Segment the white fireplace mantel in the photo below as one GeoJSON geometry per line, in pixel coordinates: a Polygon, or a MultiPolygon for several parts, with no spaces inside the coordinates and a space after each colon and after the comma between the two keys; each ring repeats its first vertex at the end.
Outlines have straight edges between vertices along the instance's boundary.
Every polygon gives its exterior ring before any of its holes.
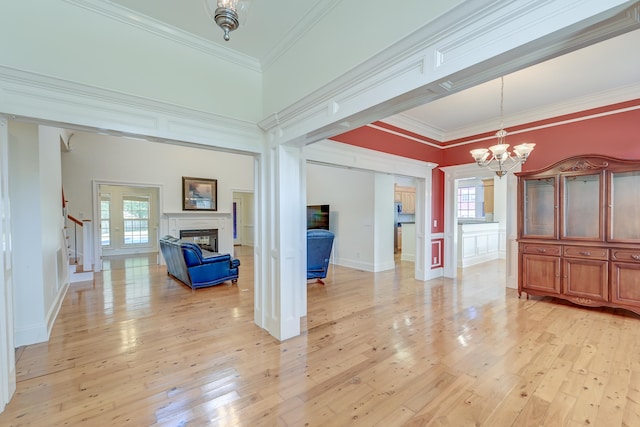
{"type": "Polygon", "coordinates": [[[218,251],[221,253],[228,253],[233,254],[233,237],[232,216],[231,212],[207,211],[186,211],[182,212],[165,212],[163,216],[167,220],[166,234],[179,238],[181,230],[205,229],[218,229],[218,251]]]}

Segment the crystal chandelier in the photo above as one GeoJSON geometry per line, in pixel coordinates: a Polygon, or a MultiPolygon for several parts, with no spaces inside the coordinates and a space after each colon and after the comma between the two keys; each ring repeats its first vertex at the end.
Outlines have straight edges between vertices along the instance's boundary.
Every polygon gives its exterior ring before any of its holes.
{"type": "Polygon", "coordinates": [[[508,152],[509,144],[504,143],[508,132],[504,130],[503,116],[504,116],[503,106],[504,100],[504,77],[501,77],[500,122],[500,129],[496,134],[499,143],[488,148],[490,149],[483,148],[471,150],[470,152],[475,162],[481,167],[485,167],[494,172],[499,178],[505,175],[512,169],[520,164],[524,164],[532,150],[534,149],[535,143],[525,143],[518,145],[513,148],[513,154],[508,152]]]}
{"type": "Polygon", "coordinates": [[[210,18],[215,21],[217,25],[221,27],[224,32],[224,40],[227,41],[230,39],[229,33],[237,29],[240,25],[240,21],[239,14],[247,13],[249,6],[249,0],[204,0],[205,9],[210,18]]]}

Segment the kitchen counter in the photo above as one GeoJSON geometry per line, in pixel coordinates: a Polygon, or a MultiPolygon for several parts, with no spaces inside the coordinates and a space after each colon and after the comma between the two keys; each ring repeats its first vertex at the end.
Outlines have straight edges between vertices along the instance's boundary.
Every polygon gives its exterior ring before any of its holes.
{"type": "Polygon", "coordinates": [[[458,267],[462,268],[488,261],[500,258],[503,250],[500,246],[500,241],[505,241],[506,235],[506,230],[500,228],[500,223],[494,222],[474,221],[476,222],[458,222],[458,267]]]}

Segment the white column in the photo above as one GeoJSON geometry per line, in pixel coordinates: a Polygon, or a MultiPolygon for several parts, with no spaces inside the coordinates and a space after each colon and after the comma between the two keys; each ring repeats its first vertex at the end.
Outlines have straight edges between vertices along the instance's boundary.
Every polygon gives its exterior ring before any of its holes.
{"type": "Polygon", "coordinates": [[[374,180],[374,199],[373,203],[374,215],[374,227],[373,231],[374,245],[373,271],[377,272],[388,270],[393,270],[395,267],[394,254],[394,229],[393,225],[394,217],[394,184],[395,178],[393,174],[379,173],[375,173],[374,180]]]}
{"type": "Polygon", "coordinates": [[[430,276],[431,268],[431,258],[432,251],[431,234],[432,200],[432,175],[431,170],[437,165],[431,165],[429,172],[424,179],[416,179],[416,201],[415,224],[416,246],[415,273],[415,279],[423,281],[433,278],[430,276]]]}
{"type": "Polygon", "coordinates": [[[93,254],[94,252],[93,232],[92,221],[90,220],[83,220],[83,225],[82,229],[83,233],[83,241],[82,239],[83,247],[83,264],[85,269],[89,269],[93,270],[94,258],[93,254]]]}
{"type": "Polygon", "coordinates": [[[0,116],[0,210],[0,232],[3,237],[3,242],[0,253],[0,374],[0,412],[2,412],[14,393],[16,388],[15,357],[13,309],[13,289],[11,255],[10,210],[8,180],[8,124],[6,118],[0,116]]]}
{"type": "Polygon", "coordinates": [[[261,187],[264,192],[265,199],[260,202],[266,213],[259,219],[266,230],[260,236],[265,239],[265,253],[260,254],[261,261],[260,282],[257,292],[255,322],[281,341],[300,334],[300,318],[306,315],[306,247],[304,170],[305,165],[301,149],[296,147],[277,146],[268,148],[266,159],[262,165],[261,172],[265,185],[261,187]]]}
{"type": "MultiPolygon", "coordinates": [[[[511,288],[517,288],[518,284],[518,254],[517,231],[517,177],[511,173],[506,176],[506,203],[507,207],[506,232],[506,287],[511,288]]],[[[521,166],[518,166],[513,173],[521,171],[521,166]]]]}

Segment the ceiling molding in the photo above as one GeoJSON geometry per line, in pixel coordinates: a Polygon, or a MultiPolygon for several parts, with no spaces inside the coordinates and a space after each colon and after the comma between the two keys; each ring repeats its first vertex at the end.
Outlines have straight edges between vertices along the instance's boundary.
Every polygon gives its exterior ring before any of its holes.
{"type": "Polygon", "coordinates": [[[377,54],[306,97],[266,117],[258,123],[275,143],[309,144],[407,110],[414,107],[541,62],[579,48],[639,28],[633,10],[639,2],[618,2],[608,8],[596,0],[586,2],[538,0],[533,13],[531,3],[518,1],[504,2],[484,1],[464,2],[402,39],[383,49],[377,54]],[[524,25],[531,27],[531,21],[546,24],[536,26],[531,35],[516,30],[524,25]],[[443,59],[436,52],[451,44],[452,48],[447,50],[443,59]],[[367,103],[373,106],[363,110],[357,107],[367,103]],[[471,33],[482,34],[480,38],[470,38],[471,33]],[[495,26],[496,19],[500,19],[502,25],[495,26]],[[506,42],[505,34],[514,35],[506,42]],[[563,19],[572,24],[563,26],[563,19]],[[466,45],[460,44],[461,40],[469,41],[466,45]],[[476,21],[477,16],[482,16],[484,20],[476,21]]]}
{"type": "MultiPolygon", "coordinates": [[[[640,83],[618,88],[613,90],[594,93],[587,96],[577,98],[527,111],[520,114],[504,115],[504,126],[508,131],[508,128],[524,124],[580,112],[595,108],[640,98],[640,83]]],[[[482,123],[478,123],[473,125],[458,129],[453,132],[446,133],[444,139],[437,139],[444,143],[467,137],[493,131],[497,131],[500,125],[499,121],[491,120],[482,123]]],[[[428,136],[428,135],[420,133],[422,135],[428,136]]]]}
{"type": "Polygon", "coordinates": [[[313,8],[287,32],[286,36],[277,43],[264,57],[260,59],[263,71],[266,71],[272,65],[300,39],[307,33],[332,10],[343,0],[331,0],[329,1],[316,2],[313,8]]]}
{"type": "MultiPolygon", "coordinates": [[[[430,146],[434,148],[443,148],[442,144],[436,144],[431,142],[424,139],[418,138],[403,132],[390,129],[372,124],[365,125],[366,126],[380,131],[402,137],[402,138],[407,139],[421,143],[430,146]]],[[[412,131],[406,128],[402,129],[407,131],[412,132],[412,131]]],[[[385,123],[385,121],[381,121],[385,123]]]]}
{"type": "Polygon", "coordinates": [[[68,3],[92,12],[175,42],[215,57],[257,72],[262,72],[259,60],[221,46],[206,39],[187,32],[168,24],[106,0],[62,0],[68,3]]]}
{"type": "Polygon", "coordinates": [[[446,142],[446,132],[442,129],[431,126],[425,122],[421,121],[402,113],[401,113],[379,121],[406,130],[413,133],[418,134],[437,141],[442,142],[446,142]]]}
{"type": "Polygon", "coordinates": [[[0,66],[0,113],[70,129],[93,129],[100,132],[125,135],[158,141],[179,141],[217,147],[234,152],[261,153],[263,149],[263,134],[254,123],[217,114],[71,81],[8,67],[0,66]]]}
{"type": "MultiPolygon", "coordinates": [[[[266,131],[290,121],[299,121],[301,115],[308,114],[308,111],[318,109],[326,110],[326,105],[335,99],[341,98],[355,90],[363,92],[372,86],[382,86],[384,82],[394,80],[394,67],[406,67],[406,62],[415,63],[417,57],[421,57],[423,62],[427,59],[423,52],[450,31],[457,29],[468,19],[492,4],[493,0],[478,0],[454,8],[435,20],[429,22],[419,29],[388,47],[384,47],[380,52],[309,95],[278,112],[273,112],[259,122],[259,126],[266,131]],[[379,82],[374,85],[371,81],[379,82]]],[[[423,75],[426,67],[422,62],[420,66],[423,75]]],[[[408,109],[404,107],[393,113],[408,109]]],[[[440,89],[444,96],[445,90],[440,89]]]]}
{"type": "MultiPolygon", "coordinates": [[[[508,135],[514,135],[557,126],[589,120],[601,117],[613,115],[640,109],[640,105],[633,106],[609,110],[591,114],[587,114],[577,117],[561,120],[549,120],[545,123],[519,129],[508,133],[508,135]]],[[[491,135],[485,137],[481,137],[447,145],[441,148],[446,149],[489,140],[495,140],[495,136],[491,135]]]]}
{"type": "MultiPolygon", "coordinates": [[[[584,108],[577,110],[573,106],[579,104],[560,104],[554,109],[541,109],[545,114],[541,117],[533,117],[529,120],[516,121],[510,126],[523,126],[516,130],[507,133],[513,135],[566,124],[617,114],[640,109],[640,84],[613,92],[607,92],[608,96],[599,97],[589,104],[585,103],[581,104],[584,108]],[[634,105],[617,108],[607,109],[594,113],[591,111],[607,105],[612,106],[629,101],[628,92],[624,90],[634,91],[637,101],[634,105]],[[576,116],[569,118],[565,117],[576,113],[576,116]]],[[[495,122],[491,129],[484,128],[474,133],[463,133],[464,141],[447,144],[443,143],[440,145],[434,144],[399,131],[395,131],[384,127],[372,125],[367,126],[382,132],[392,134],[409,140],[416,141],[435,148],[446,149],[489,140],[495,140],[495,135],[486,133],[499,129],[495,122]]],[[[415,128],[411,130],[403,128],[407,131],[425,136],[415,128]]],[[[507,131],[509,126],[505,125],[507,131]]]]}
{"type": "Polygon", "coordinates": [[[307,161],[314,164],[325,165],[334,167],[338,166],[366,171],[373,171],[398,175],[430,179],[432,170],[439,165],[435,163],[423,161],[381,152],[328,140],[322,140],[303,148],[303,155],[307,161]]]}
{"type": "Polygon", "coordinates": [[[603,21],[595,22],[593,18],[589,19],[591,25],[585,28],[580,25],[563,28],[549,41],[550,36],[546,36],[522,47],[521,54],[513,58],[510,51],[498,55],[485,62],[486,67],[482,70],[463,71],[450,76],[443,87],[452,92],[458,92],[507,74],[519,70],[535,65],[547,60],[558,57],[588,46],[623,34],[640,28],[640,1],[630,7],[620,6],[612,11],[607,12],[607,16],[603,21]],[[561,33],[562,37],[558,37],[561,33]]]}

